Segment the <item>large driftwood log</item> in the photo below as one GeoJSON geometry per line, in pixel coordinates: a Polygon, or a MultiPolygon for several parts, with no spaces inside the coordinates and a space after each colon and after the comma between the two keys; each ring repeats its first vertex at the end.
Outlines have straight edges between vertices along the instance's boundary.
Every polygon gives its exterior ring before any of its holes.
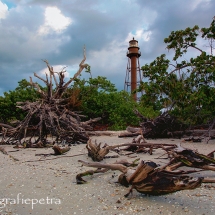
{"type": "Polygon", "coordinates": [[[135,137],[141,134],[140,132],[133,133],[131,132],[123,132],[118,135],[119,138],[130,137],[135,137]]]}
{"type": "Polygon", "coordinates": [[[131,190],[129,192],[126,196],[134,189],[141,193],[153,195],[159,195],[171,193],[182,190],[193,189],[194,189],[200,186],[203,178],[194,178],[187,175],[181,175],[175,174],[172,172],[168,172],[160,169],[156,169],[157,165],[153,162],[148,162],[144,163],[143,160],[139,165],[134,173],[127,179],[128,181],[132,186],[131,190]]]}
{"type": "Polygon", "coordinates": [[[118,151],[122,150],[136,152],[143,152],[147,153],[152,154],[154,149],[160,148],[166,150],[174,148],[178,146],[174,144],[160,144],[150,143],[146,143],[144,138],[141,135],[134,139],[132,143],[119,144],[110,146],[106,144],[103,146],[102,147],[100,142],[98,145],[96,141],[94,144],[90,138],[89,141],[88,140],[86,147],[88,151],[88,156],[92,158],[93,161],[100,161],[104,159],[106,155],[111,151],[109,150],[118,151]],[[115,149],[118,148],[117,150],[115,149]]]}
{"type": "MultiPolygon", "coordinates": [[[[130,185],[132,186],[128,194],[124,195],[127,196],[132,192],[132,189],[136,189],[138,192],[146,194],[155,195],[159,195],[176,192],[176,191],[188,189],[194,189],[200,186],[204,178],[198,177],[200,178],[195,178],[185,175],[174,174],[174,172],[168,172],[164,170],[157,168],[157,165],[153,162],[147,162],[141,161],[136,170],[127,167],[122,164],[102,164],[96,162],[92,163],[79,160],[82,164],[89,167],[93,167],[101,169],[105,169],[118,170],[123,173],[118,180],[121,184],[126,186],[130,185]]],[[[77,184],[79,181],[86,182],[79,176],[87,176],[83,173],[78,175],[78,179],[77,184]]]]}
{"type": "Polygon", "coordinates": [[[118,137],[121,137],[119,138],[124,137],[134,137],[140,135],[142,135],[141,128],[136,128],[128,126],[126,129],[126,132],[123,132],[118,135],[118,137]]]}

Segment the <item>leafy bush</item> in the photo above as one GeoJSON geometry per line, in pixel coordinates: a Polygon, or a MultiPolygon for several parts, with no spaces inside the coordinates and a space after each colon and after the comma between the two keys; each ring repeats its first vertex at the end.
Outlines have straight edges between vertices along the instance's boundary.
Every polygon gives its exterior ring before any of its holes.
{"type": "Polygon", "coordinates": [[[16,102],[29,101],[34,101],[39,98],[39,96],[35,89],[33,89],[25,79],[22,80],[18,82],[18,87],[13,91],[6,92],[5,91],[4,96],[0,96],[0,120],[5,123],[8,122],[15,120],[22,120],[25,116],[25,112],[16,106],[16,102]]]}
{"type": "Polygon", "coordinates": [[[189,27],[184,30],[172,31],[168,38],[165,38],[164,41],[167,45],[167,49],[175,52],[172,60],[166,59],[166,55],[162,54],[149,64],[147,64],[142,67],[143,75],[148,81],[143,83],[140,89],[145,93],[142,99],[143,105],[153,107],[155,111],[160,108],[172,108],[171,112],[185,123],[194,125],[197,124],[205,123],[211,120],[215,117],[215,99],[214,95],[215,91],[215,58],[213,54],[215,34],[215,21],[214,18],[209,28],[199,28],[197,25],[192,28],[189,27]],[[206,48],[205,50],[201,49],[207,46],[202,46],[204,42],[209,42],[210,49],[206,48]],[[192,54],[196,56],[189,58],[192,54]],[[190,50],[194,50],[194,52],[190,52],[190,50]]]}
{"type": "Polygon", "coordinates": [[[69,102],[68,103],[69,107],[83,112],[83,114],[90,118],[102,117],[102,119],[99,123],[108,125],[110,129],[114,130],[118,130],[125,129],[128,125],[133,126],[139,126],[139,119],[134,112],[134,109],[138,109],[141,113],[148,117],[154,117],[158,115],[160,111],[155,111],[150,107],[143,107],[141,103],[135,102],[130,94],[124,91],[117,91],[114,84],[113,84],[104,77],[99,76],[96,78],[89,78],[89,80],[82,79],[77,79],[73,86],[67,91],[66,96],[69,102]]]}

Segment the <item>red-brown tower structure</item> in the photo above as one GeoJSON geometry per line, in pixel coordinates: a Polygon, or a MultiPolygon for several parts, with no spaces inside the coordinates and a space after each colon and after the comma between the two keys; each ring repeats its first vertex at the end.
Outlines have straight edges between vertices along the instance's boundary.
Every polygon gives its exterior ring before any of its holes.
{"type": "MultiPolygon", "coordinates": [[[[142,79],[141,70],[140,72],[139,57],[141,56],[141,52],[139,50],[138,41],[133,38],[133,40],[129,41],[129,45],[127,53],[128,60],[126,74],[124,88],[125,91],[129,91],[132,92],[137,89],[142,79]]],[[[137,94],[136,92],[133,96],[134,100],[137,101],[137,94]]]]}

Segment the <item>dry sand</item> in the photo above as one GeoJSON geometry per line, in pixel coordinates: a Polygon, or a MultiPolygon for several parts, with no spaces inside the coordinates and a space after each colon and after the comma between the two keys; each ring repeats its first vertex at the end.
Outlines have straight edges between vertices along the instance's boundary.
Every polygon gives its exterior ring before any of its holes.
{"type": "MultiPolygon", "coordinates": [[[[215,213],[215,184],[203,184],[199,189],[182,191],[162,196],[146,196],[135,191],[131,197],[125,199],[124,195],[128,192],[128,189],[117,184],[117,177],[120,173],[117,171],[110,171],[104,174],[98,174],[84,178],[89,182],[82,185],[77,185],[75,178],[76,174],[92,168],[80,166],[79,159],[87,161],[91,161],[86,154],[74,157],[62,157],[48,156],[44,159],[44,156],[34,156],[38,153],[53,153],[53,149],[20,149],[17,151],[11,146],[3,146],[9,155],[0,154],[0,215],[6,214],[19,215],[39,214],[46,215],[69,215],[73,214],[98,215],[106,214],[108,215],[115,214],[119,215],[126,214],[132,215],[137,214],[167,214],[188,214],[203,215],[215,213]],[[12,157],[19,159],[16,162],[12,157]],[[36,162],[25,162],[34,160],[36,162]]],[[[200,152],[206,154],[214,150],[215,146],[215,141],[210,141],[208,144],[204,143],[187,143],[181,142],[182,146],[196,150],[200,152]]],[[[133,160],[139,157],[144,160],[153,160],[157,163],[163,165],[166,159],[155,159],[161,155],[164,151],[156,150],[153,155],[143,154],[137,154],[136,157],[121,157],[129,160],[133,160]]],[[[101,136],[97,137],[91,137],[99,142],[111,144],[131,142],[131,138],[119,138],[116,136],[101,136]]],[[[72,147],[66,156],[87,153],[85,145],[77,145],[72,147]]],[[[159,139],[157,140],[147,140],[148,142],[159,143],[180,143],[182,140],[170,139],[159,139]]],[[[215,177],[214,172],[208,171],[195,174],[198,176],[202,175],[206,176],[215,177]]],[[[106,163],[115,162],[118,158],[109,158],[102,161],[106,163]]],[[[113,151],[110,155],[114,155],[113,151]]]]}

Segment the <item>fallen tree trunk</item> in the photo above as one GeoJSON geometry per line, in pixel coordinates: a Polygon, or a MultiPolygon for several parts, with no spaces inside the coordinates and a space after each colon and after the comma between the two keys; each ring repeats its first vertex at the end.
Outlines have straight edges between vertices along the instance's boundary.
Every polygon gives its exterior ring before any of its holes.
{"type": "MultiPolygon", "coordinates": [[[[168,133],[169,137],[182,136],[191,136],[191,138],[194,137],[207,137],[208,135],[208,129],[195,129],[191,130],[177,131],[170,132],[168,133]]],[[[215,139],[215,130],[213,129],[211,130],[210,131],[210,137],[213,139],[215,139]]]]}
{"type": "Polygon", "coordinates": [[[134,137],[142,134],[141,129],[142,128],[136,128],[128,126],[126,129],[126,132],[123,132],[118,135],[119,138],[126,137],[134,137]]]}
{"type": "Polygon", "coordinates": [[[138,132],[134,133],[130,132],[123,132],[118,135],[119,138],[128,137],[134,137],[139,135],[142,133],[138,132]]]}
{"type": "Polygon", "coordinates": [[[103,160],[110,150],[114,150],[115,148],[119,148],[118,151],[123,150],[137,152],[147,152],[150,154],[152,154],[153,150],[158,148],[167,149],[165,150],[172,148],[170,149],[177,147],[177,145],[173,144],[157,144],[141,142],[141,141],[145,141],[145,140],[142,136],[135,138],[133,143],[118,144],[116,145],[110,146],[106,144],[105,145],[101,147],[101,143],[97,144],[96,142],[94,143],[93,143],[90,138],[89,141],[87,143],[86,147],[88,151],[88,156],[92,158],[93,161],[99,161],[103,160]],[[125,147],[126,148],[121,148],[121,147],[125,147]],[[167,146],[167,148],[164,147],[167,146]]]}
{"type": "Polygon", "coordinates": [[[87,134],[91,136],[117,136],[119,132],[113,131],[101,131],[95,130],[97,131],[87,131],[87,134]]]}

